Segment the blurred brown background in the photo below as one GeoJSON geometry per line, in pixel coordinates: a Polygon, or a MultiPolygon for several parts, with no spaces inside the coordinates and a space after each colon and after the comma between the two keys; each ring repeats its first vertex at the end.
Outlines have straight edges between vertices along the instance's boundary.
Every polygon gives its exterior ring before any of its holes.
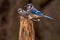
{"type": "Polygon", "coordinates": [[[35,28],[36,40],[60,40],[60,17],[59,19],[60,15],[60,0],[0,0],[0,40],[18,40],[19,26],[19,14],[17,13],[17,9],[20,7],[24,9],[25,9],[24,6],[26,4],[29,2],[32,2],[35,7],[39,10],[40,10],[45,14],[53,17],[55,19],[53,20],[45,20],[47,19],[42,20],[42,18],[40,22],[34,22],[35,26],[33,27],[35,28]]]}

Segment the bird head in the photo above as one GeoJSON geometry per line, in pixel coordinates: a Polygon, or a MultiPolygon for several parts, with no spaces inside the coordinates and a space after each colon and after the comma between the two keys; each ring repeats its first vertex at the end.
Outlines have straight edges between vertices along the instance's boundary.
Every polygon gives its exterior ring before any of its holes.
{"type": "Polygon", "coordinates": [[[24,9],[20,8],[17,10],[19,14],[23,12],[23,10],[24,9]]]}
{"type": "Polygon", "coordinates": [[[32,3],[28,4],[24,6],[27,7],[27,10],[31,9],[33,5],[32,4],[32,3]]]}

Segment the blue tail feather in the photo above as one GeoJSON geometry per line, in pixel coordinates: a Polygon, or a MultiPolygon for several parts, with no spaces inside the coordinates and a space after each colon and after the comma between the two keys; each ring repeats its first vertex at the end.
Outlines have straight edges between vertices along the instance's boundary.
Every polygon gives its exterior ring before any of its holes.
{"type": "Polygon", "coordinates": [[[54,19],[52,17],[45,15],[43,16],[48,19],[54,19]]]}

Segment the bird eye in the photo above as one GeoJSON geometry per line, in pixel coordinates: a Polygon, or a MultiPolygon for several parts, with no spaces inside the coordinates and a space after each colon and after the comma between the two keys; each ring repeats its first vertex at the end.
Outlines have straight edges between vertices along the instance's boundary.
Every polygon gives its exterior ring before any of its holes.
{"type": "Polygon", "coordinates": [[[20,8],[16,11],[21,11],[23,9],[20,8]]]}
{"type": "Polygon", "coordinates": [[[19,11],[21,11],[20,9],[19,11]]]}

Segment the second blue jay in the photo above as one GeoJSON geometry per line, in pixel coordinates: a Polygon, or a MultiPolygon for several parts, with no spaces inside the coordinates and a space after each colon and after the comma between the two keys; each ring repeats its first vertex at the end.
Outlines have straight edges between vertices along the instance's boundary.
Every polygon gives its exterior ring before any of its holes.
{"type": "Polygon", "coordinates": [[[52,17],[45,15],[40,11],[35,8],[34,7],[31,2],[30,4],[25,5],[27,6],[27,12],[32,12],[30,13],[35,14],[39,16],[42,16],[49,19],[54,19],[52,17]]]}

